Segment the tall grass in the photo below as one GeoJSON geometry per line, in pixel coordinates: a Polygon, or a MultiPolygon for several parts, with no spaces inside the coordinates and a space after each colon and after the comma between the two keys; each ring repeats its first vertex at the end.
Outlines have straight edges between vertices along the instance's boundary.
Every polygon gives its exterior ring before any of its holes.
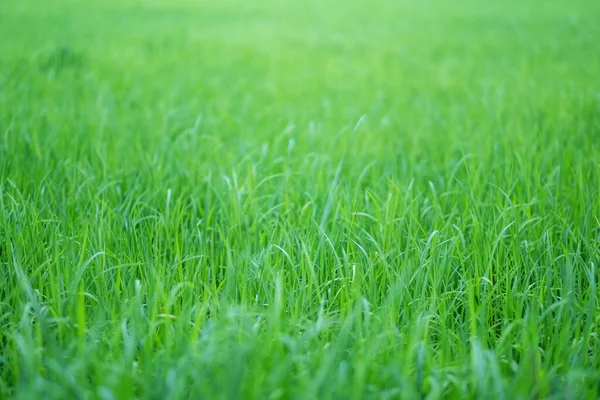
{"type": "Polygon", "coordinates": [[[364,1],[172,2],[40,2],[11,0],[0,4],[0,364],[0,398],[48,398],[229,398],[355,398],[519,398],[596,399],[600,392],[599,289],[600,219],[600,5],[583,1],[477,3],[364,1]]]}

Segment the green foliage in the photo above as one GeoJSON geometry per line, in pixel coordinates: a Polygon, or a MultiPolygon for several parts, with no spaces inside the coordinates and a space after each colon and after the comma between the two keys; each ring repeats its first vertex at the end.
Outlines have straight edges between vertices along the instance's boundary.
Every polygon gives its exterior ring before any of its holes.
{"type": "Polygon", "coordinates": [[[600,392],[600,296],[598,291],[600,247],[600,4],[583,0],[542,2],[350,1],[59,1],[7,0],[0,7],[0,398],[198,399],[329,399],[396,398],[597,399],[600,392]]]}

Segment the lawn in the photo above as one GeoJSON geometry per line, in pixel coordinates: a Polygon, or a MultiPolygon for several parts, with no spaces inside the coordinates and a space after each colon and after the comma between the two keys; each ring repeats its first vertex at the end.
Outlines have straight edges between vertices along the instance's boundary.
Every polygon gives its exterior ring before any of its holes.
{"type": "Polygon", "coordinates": [[[197,0],[4,0],[0,2],[0,398],[29,399],[597,399],[600,395],[600,2],[580,0],[523,1],[371,0],[197,0]]]}

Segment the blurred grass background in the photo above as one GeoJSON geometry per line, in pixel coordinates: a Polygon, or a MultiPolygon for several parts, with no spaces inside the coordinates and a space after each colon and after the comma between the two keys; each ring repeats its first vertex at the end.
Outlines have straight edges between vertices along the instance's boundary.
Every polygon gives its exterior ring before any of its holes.
{"type": "Polygon", "coordinates": [[[600,4],[593,1],[382,1],[29,1],[0,2],[0,283],[0,397],[31,398],[364,398],[597,398],[599,389],[597,264],[599,256],[600,4]]]}

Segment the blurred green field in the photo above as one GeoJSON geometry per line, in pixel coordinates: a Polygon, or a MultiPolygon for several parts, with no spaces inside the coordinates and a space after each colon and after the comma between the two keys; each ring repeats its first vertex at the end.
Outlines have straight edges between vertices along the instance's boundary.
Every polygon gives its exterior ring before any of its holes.
{"type": "Polygon", "coordinates": [[[435,0],[416,2],[384,0],[146,1],[3,0],[0,4],[0,399],[449,399],[597,399],[600,395],[600,52],[600,2],[577,0],[479,2],[435,0]]]}

